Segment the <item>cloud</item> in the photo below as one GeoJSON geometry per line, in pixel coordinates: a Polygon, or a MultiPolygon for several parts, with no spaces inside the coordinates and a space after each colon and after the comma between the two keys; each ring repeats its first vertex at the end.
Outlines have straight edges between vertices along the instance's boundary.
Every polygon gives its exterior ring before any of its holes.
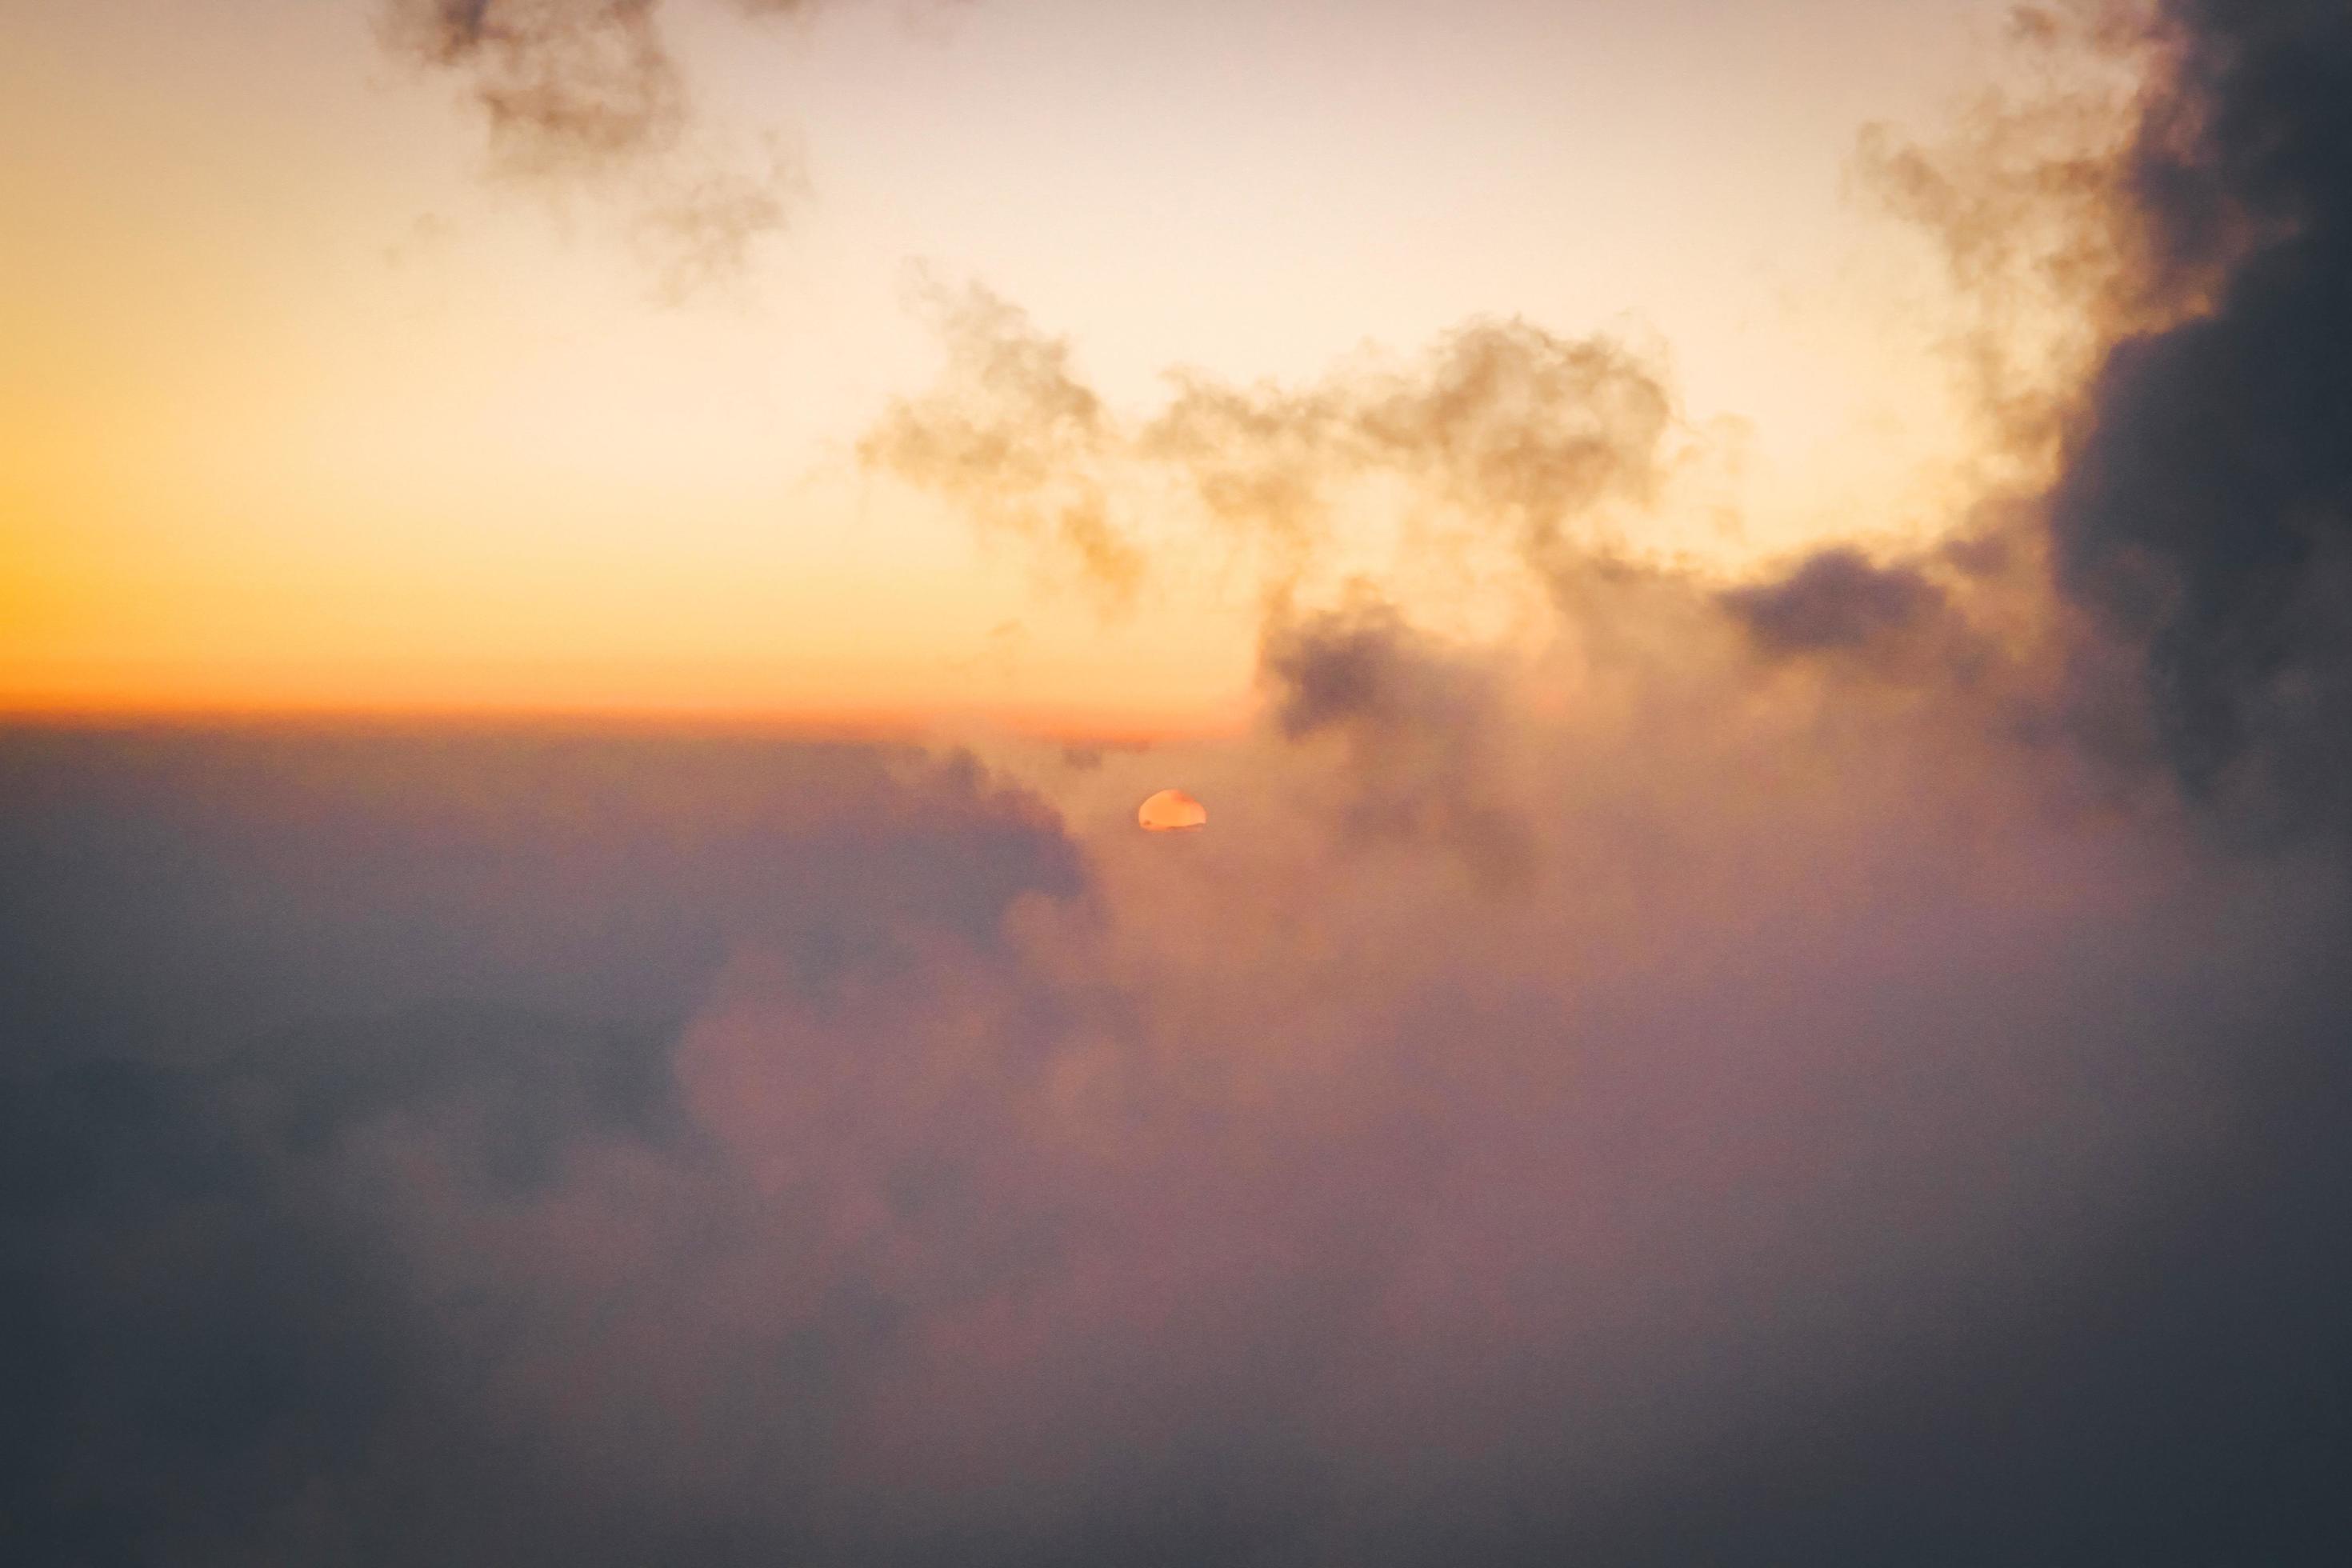
{"type": "Polygon", "coordinates": [[[1107,610],[1130,605],[1145,571],[1143,548],[1112,519],[1107,468],[1122,440],[1100,397],[1076,374],[1068,343],[1040,331],[1023,310],[977,287],[955,293],[933,286],[924,295],[946,346],[947,364],[940,384],[923,397],[897,400],[860,441],[860,458],[868,467],[951,499],[984,527],[1043,547],[1071,562],[1107,610]]]}
{"type": "Polygon", "coordinates": [[[968,763],[934,767],[911,751],[715,742],[648,770],[625,738],[310,732],[292,729],[253,735],[122,737],[60,731],[12,737],[9,811],[0,865],[18,896],[0,907],[0,1016],[21,1064],[58,1051],[110,1052],[165,1036],[191,1060],[326,1012],[380,1015],[452,998],[600,1016],[655,1028],[682,1016],[729,944],[747,931],[818,930],[845,963],[902,913],[920,915],[975,940],[986,934],[999,901],[1033,877],[1068,886],[1077,868],[1018,795],[997,799],[968,763]],[[547,902],[535,920],[509,924],[499,914],[521,887],[547,902]],[[940,877],[934,833],[958,836],[958,875],[940,877]],[[828,911],[869,911],[865,927],[828,911]]]}
{"type": "Polygon", "coordinates": [[[2053,587],[2091,622],[2075,650],[2077,728],[2110,754],[2158,754],[2230,830],[2268,836],[2343,828],[2352,615],[2341,426],[2343,312],[2336,308],[2352,163],[2338,99],[2352,47],[2335,7],[2285,1],[2238,6],[2165,0],[2022,11],[2020,32],[2047,64],[2039,95],[1987,99],[1948,145],[1924,148],[1879,131],[1865,142],[1863,166],[1874,189],[1937,240],[1969,307],[1955,342],[1995,429],[2029,484],[2044,490],[2033,546],[2049,555],[2053,587]]]}
{"type": "Polygon", "coordinates": [[[1575,603],[1614,634],[1517,649],[1437,638],[1376,597],[1273,624],[1263,726],[1236,743],[1025,766],[900,752],[670,737],[15,733],[1,752],[12,1075],[5,1112],[10,1476],[12,1560],[704,1562],[1358,1561],[1886,1561],[1942,1542],[1987,1561],[2074,1529],[2161,1563],[2318,1528],[2281,1468],[2249,1531],[2213,1452],[2311,1453],[2309,1371],[2342,1349],[2320,1237],[2347,1216],[2318,1109],[2342,1100],[2322,1047],[2343,1016],[2341,880],[2220,853],[2161,795],[2116,801],[2065,751],[2007,737],[1966,703],[1875,701],[1866,670],[1769,661],[1699,583],[1592,568],[1575,603]],[[1132,830],[1132,801],[1172,775],[1211,802],[1217,831],[1169,844],[1132,830]],[[2189,1260],[2220,1245],[2235,1273],[2218,1297],[2189,1260]]]}
{"type": "MultiPolygon", "coordinates": [[[[1408,370],[1353,365],[1307,385],[1239,388],[1185,375],[1158,417],[1111,419],[1061,344],[1015,318],[1003,361],[1050,374],[969,375],[895,412],[896,428],[986,429],[949,470],[869,458],[974,511],[1068,481],[1041,427],[1072,438],[1096,515],[1259,552],[1266,729],[1236,758],[1199,760],[1221,831],[1192,873],[1131,869],[1106,848],[1108,908],[1143,929],[1107,958],[1144,1028],[1163,1017],[1199,1097],[1203,1165],[1281,1173],[1227,1209],[1184,1155],[1144,1183],[1240,1228],[1184,1247],[1160,1230],[1135,1268],[1248,1300],[1198,1363],[1271,1378],[1255,1400],[1210,1372],[1157,1396],[1197,1414],[1150,1447],[1191,1501],[1151,1510],[1258,1560],[1998,1561],[2027,1554],[2327,1562],[2345,1542],[2320,1477],[2344,1457],[2334,1411],[2352,1350],[2328,1312],[2345,1280],[2318,1239],[2352,1213],[2336,1128],[2352,1101],[2340,1047],[2352,1000],[2323,955],[2345,938],[2344,869],[2333,846],[2273,840],[2269,858],[2224,853],[2244,822],[2341,825],[2344,500],[2329,331],[2345,23],[2328,7],[2179,5],[2028,17],[2035,47],[2095,47],[2101,70],[2047,101],[1988,104],[1948,149],[1864,147],[1882,192],[1942,244],[1972,307],[1955,335],[2000,461],[1979,510],[1909,554],[1830,546],[1761,581],[1731,584],[1622,549],[1622,527],[1672,479],[1678,432],[1664,379],[1616,345],[1475,323],[1408,370]],[[1506,549],[1559,613],[1528,642],[1470,647],[1414,628],[1414,575],[1467,537],[1506,549]],[[1393,484],[1456,524],[1318,604],[1301,587],[1363,530],[1365,484],[1393,484]],[[2110,769],[2143,722],[2169,754],[2186,795],[2110,769]],[[1276,1282],[1218,1274],[1227,1239],[1276,1282]]],[[[1122,1480],[1066,1454],[1060,1530],[1122,1480]]],[[[1056,1318],[1032,1342],[1068,1344],[1090,1320],[1056,1318]]],[[[1108,1419],[1072,1443],[1136,1448],[1108,1419]]]]}
{"type": "MultiPolygon", "coordinates": [[[[637,237],[667,291],[676,295],[740,271],[759,240],[783,226],[801,183],[797,171],[772,142],[762,157],[748,161],[719,153],[662,26],[664,0],[383,0],[380,31],[396,57],[455,80],[487,128],[493,164],[501,174],[552,190],[618,195],[631,212],[637,237]]],[[[729,9],[753,19],[787,18],[813,10],[815,0],[729,0],[729,9]]]]}
{"type": "Polygon", "coordinates": [[[1852,547],[1829,547],[1808,557],[1781,580],[1726,591],[1723,601],[1764,649],[1782,654],[1858,649],[1903,634],[1943,609],[1943,594],[1917,567],[1906,564],[1880,566],[1852,547]]]}
{"type": "Polygon", "coordinates": [[[941,498],[988,529],[1026,541],[1071,568],[1112,611],[1134,602],[1157,544],[1223,541],[1255,567],[1263,591],[1279,597],[1335,556],[1342,535],[1367,532],[1357,501],[1382,482],[1401,486],[1433,510],[1416,522],[1419,550],[1498,545],[1519,563],[1550,574],[1612,543],[1612,521],[1655,496],[1676,458],[1675,403],[1658,368],[1610,338],[1569,339],[1518,321],[1475,321],[1444,337],[1413,366],[1348,365],[1307,386],[1233,387],[1192,372],[1171,374],[1172,398],[1151,418],[1122,418],[1081,375],[1069,342],[1041,331],[1021,309],[975,286],[928,294],[947,352],[943,375],[928,393],[894,401],[864,437],[859,452],[868,468],[941,498]]]}
{"type": "MultiPolygon", "coordinates": [[[[1081,867],[1046,813],[961,760],[878,749],[717,740],[659,746],[593,736],[268,731],[226,734],[17,732],[0,743],[8,1089],[0,1099],[0,1268],[10,1346],[5,1535],[12,1562],[110,1561],[159,1552],[180,1561],[631,1558],[657,1504],[638,1493],[605,1510],[526,1457],[551,1429],[495,1427],[501,1380],[528,1377],[530,1341],[567,1331],[555,1228],[601,1182],[724,1205],[730,1191],[672,1065],[676,1037],[734,951],[760,943],[784,956],[780,982],[820,1014],[866,986],[920,973],[929,943],[990,963],[1005,909],[1026,895],[1079,892],[1081,867]],[[535,1239],[474,1254],[502,1224],[535,1239]]],[[[632,1271],[657,1261],[665,1242],[614,1233],[632,1271]]]]}
{"type": "Polygon", "coordinates": [[[1525,888],[1534,873],[1532,836],[1520,821],[1494,799],[1488,772],[1505,704],[1483,662],[1415,634],[1393,606],[1372,601],[1269,627],[1262,655],[1263,676],[1274,693],[1273,724],[1289,742],[1337,742],[1347,756],[1336,773],[1351,786],[1342,815],[1345,832],[1367,839],[1434,844],[1456,854],[1485,884],[1500,888],[1525,888]]]}
{"type": "Polygon", "coordinates": [[[402,53],[434,68],[462,72],[504,158],[529,168],[593,165],[633,157],[675,142],[688,116],[686,92],[677,67],[659,37],[655,0],[397,0],[385,13],[386,36],[402,53]]]}
{"type": "Polygon", "coordinates": [[[1328,533],[1328,497],[1354,472],[1391,472],[1443,496],[1480,526],[1506,531],[1529,560],[1541,562],[1576,542],[1571,534],[1613,501],[1646,500],[1661,484],[1664,444],[1674,426],[1675,405],[1658,370],[1623,345],[1603,337],[1569,339],[1517,320],[1472,321],[1441,340],[1415,370],[1339,372],[1307,390],[1235,389],[1192,374],[1176,377],[1178,396],[1138,437],[1143,454],[1185,470],[1213,517],[1226,524],[1302,543],[1328,533]]]}
{"type": "Polygon", "coordinates": [[[2050,528],[2063,588],[2143,649],[2150,710],[2168,754],[2193,788],[2279,826],[2347,824],[2346,735],[2352,735],[2352,467],[2343,437],[2352,325],[2338,283],[2352,255],[2352,126],[2342,108],[2352,79],[2352,25],[2335,6],[2273,0],[2236,7],[2182,2],[2162,7],[2166,69],[2124,163],[2130,198],[2166,276],[2219,272],[2205,305],[2177,324],[2124,338],[2101,364],[2053,499],[2050,528]]]}

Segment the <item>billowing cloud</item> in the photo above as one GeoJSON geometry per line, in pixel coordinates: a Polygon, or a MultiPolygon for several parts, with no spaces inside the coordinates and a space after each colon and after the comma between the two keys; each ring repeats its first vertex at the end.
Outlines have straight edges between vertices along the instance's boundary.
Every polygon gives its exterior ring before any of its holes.
{"type": "Polygon", "coordinates": [[[2342,826],[2347,674],[2347,474],[2342,447],[2344,313],[2336,305],[2352,195],[2352,146],[2336,105],[2352,61],[2352,36],[2336,6],[2287,0],[2246,5],[2137,0],[2021,10],[2022,31],[2060,53],[2087,41],[2106,68],[2078,74],[2072,89],[2031,101],[1989,100],[1954,143],[1927,150],[1877,132],[1864,149],[1875,188],[1938,238],[1972,310],[1963,342],[1983,400],[2006,437],[2053,475],[2036,542],[2050,554],[2055,589],[2092,616],[2096,631],[2075,654],[2088,732],[2143,730],[2192,790],[2235,825],[2271,832],[2342,826]]]}
{"type": "MultiPolygon", "coordinates": [[[[781,983],[821,1017],[881,984],[919,989],[933,961],[1000,965],[1003,915],[1024,896],[1077,894],[1083,868],[1047,812],[962,761],[870,748],[716,741],[664,746],[586,736],[260,732],[237,735],[15,733],[0,751],[8,1092],[1,1100],[9,1382],[5,1522],[13,1562],[332,1560],[636,1558],[659,1501],[640,1490],[601,1510],[543,1420],[501,1405],[534,1375],[534,1342],[576,1353],[647,1264],[724,1229],[735,1188],[675,1069],[677,1037],[739,951],[779,954],[781,983]],[[676,1198],[667,1238],[593,1214],[600,1185],[623,1205],[676,1198]],[[594,1254],[621,1272],[598,1289],[578,1273],[594,1254]],[[560,1258],[567,1211],[587,1253],[560,1258]]],[[[697,1515],[659,1538],[684,1542],[715,1525],[697,1515]]]]}
{"type": "Polygon", "coordinates": [[[2052,533],[2065,589],[2144,647],[2152,710],[2169,754],[2198,789],[2284,821],[2347,822],[2347,736],[2352,736],[2352,450],[2344,439],[2352,395],[2352,323],[2340,284],[2352,252],[2352,127],[2343,109],[2352,80],[2352,20],[2333,5],[2282,0],[2232,6],[2182,0],[2163,8],[2170,47],[2164,83],[2126,163],[2131,195],[2168,274],[2221,269],[2207,307],[2177,324],[2120,342],[2103,364],[2053,501],[2052,533]]]}
{"type": "Polygon", "coordinates": [[[5,749],[12,1076],[6,1103],[12,1550],[16,1560],[711,1562],[1499,1561],[1880,1561],[1933,1542],[1998,1558],[2060,1519],[2158,1563],[2232,1522],[2241,1484],[2207,1458],[2318,1408],[2298,1379],[2342,1340],[2331,1318],[2275,1310],[2335,1267],[2300,1243],[2345,1215],[2315,1179],[2307,1059],[2342,1016],[2343,887],[2208,847],[2163,794],[2118,800],[2069,752],[1882,689],[1848,663],[1769,661],[1702,590],[1631,575],[1585,584],[1583,603],[1675,633],[1515,652],[1434,639],[1377,602],[1296,618],[1267,643],[1265,724],[1241,742],[1016,773],[901,752],[683,739],[18,734],[5,749]],[[1171,847],[1132,830],[1132,801],[1174,771],[1219,804],[1218,830],[1171,847]],[[2169,1258],[2227,1245],[2241,1289],[2209,1299],[2169,1258]],[[2054,1516],[2037,1488],[2053,1473],[2091,1491],[2054,1516]]]}
{"type": "Polygon", "coordinates": [[[1434,844],[1459,855],[1483,879],[1496,885],[1524,885],[1535,871],[1529,831],[1496,799],[1486,777],[1510,720],[1494,674],[1482,660],[1416,635],[1391,605],[1371,602],[1285,622],[1269,628],[1263,655],[1264,672],[1275,698],[1273,720],[1278,733],[1293,743],[1337,742],[1345,757],[1337,775],[1348,781],[1352,794],[1340,811],[1345,831],[1363,838],[1434,844]]]}

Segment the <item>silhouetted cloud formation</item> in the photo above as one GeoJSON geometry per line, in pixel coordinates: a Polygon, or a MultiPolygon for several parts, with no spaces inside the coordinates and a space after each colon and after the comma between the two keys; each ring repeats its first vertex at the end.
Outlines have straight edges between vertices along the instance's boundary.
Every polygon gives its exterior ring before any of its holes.
{"type": "Polygon", "coordinates": [[[1852,547],[1833,547],[1811,555],[1782,580],[1727,591],[1722,599],[1762,646],[1778,653],[1859,648],[1908,628],[1942,607],[1943,595],[1916,567],[1906,564],[1880,566],[1852,547]]]}
{"type": "Polygon", "coordinates": [[[2051,528],[2064,587],[2144,646],[2154,719],[2182,774],[2198,789],[2284,820],[2352,821],[2352,14],[2326,0],[2175,0],[2161,9],[2164,77],[2126,165],[2129,195],[2163,279],[2220,268],[2209,306],[2169,328],[2119,342],[2102,369],[2053,506],[2051,528]]]}

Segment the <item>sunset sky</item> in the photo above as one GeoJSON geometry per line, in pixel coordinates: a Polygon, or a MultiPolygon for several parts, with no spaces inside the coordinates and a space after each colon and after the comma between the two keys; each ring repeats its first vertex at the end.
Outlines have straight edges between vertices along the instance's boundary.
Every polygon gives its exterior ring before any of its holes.
{"type": "Polygon", "coordinates": [[[0,1563],[17,1568],[2343,1568],[2352,1537],[2352,8],[2342,0],[2055,0],[2051,5],[1538,0],[19,0],[0,9],[0,1563]]]}
{"type": "Polygon", "coordinates": [[[1954,476],[1976,449],[1950,353],[1954,306],[1933,249],[1856,172],[1865,126],[1937,135],[2017,64],[2004,5],[1896,7],[1830,0],[1603,5],[880,4],[760,18],[688,3],[663,7],[660,37],[690,97],[687,151],[520,171],[469,95],[475,79],[394,47],[382,11],[278,0],[20,7],[0,61],[0,333],[12,346],[0,373],[1,700],[16,709],[602,710],[894,722],[961,714],[1111,734],[1230,727],[1247,694],[1255,612],[1248,590],[1174,530],[1151,591],[1115,616],[1068,600],[1020,552],[856,461],[860,434],[935,372],[921,290],[980,285],[1031,315],[1117,408],[1142,416],[1167,401],[1169,371],[1301,384],[1368,350],[1410,357],[1465,321],[1515,318],[1570,337],[1607,331],[1654,350],[1705,469],[1630,528],[1634,547],[1686,552],[1727,574],[1824,537],[1908,540],[1948,527],[1954,476]],[[691,268],[647,211],[713,169],[773,189],[779,210],[734,258],[691,268]]]}

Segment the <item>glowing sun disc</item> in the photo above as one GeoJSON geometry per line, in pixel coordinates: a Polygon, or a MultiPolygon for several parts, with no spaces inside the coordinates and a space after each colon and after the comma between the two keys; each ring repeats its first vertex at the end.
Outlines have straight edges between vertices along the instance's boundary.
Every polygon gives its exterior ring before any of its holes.
{"type": "Polygon", "coordinates": [[[1205,808],[1190,795],[1181,790],[1171,789],[1158,793],[1143,802],[1138,812],[1139,824],[1147,832],[1162,833],[1195,831],[1206,826],[1208,817],[1205,808]]]}

